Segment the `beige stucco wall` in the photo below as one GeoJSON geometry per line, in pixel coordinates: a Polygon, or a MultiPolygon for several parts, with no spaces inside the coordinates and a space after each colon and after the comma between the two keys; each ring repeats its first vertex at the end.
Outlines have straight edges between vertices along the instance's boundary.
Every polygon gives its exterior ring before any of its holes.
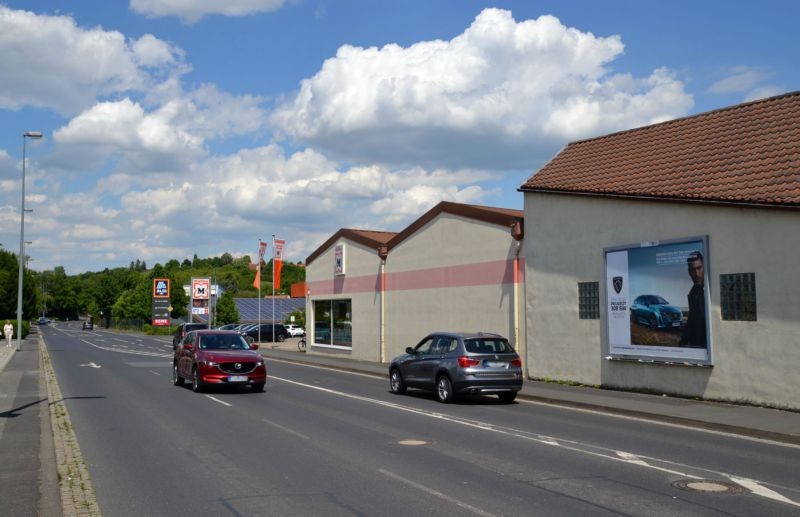
{"type": "MultiPolygon", "coordinates": [[[[336,242],[306,267],[306,279],[310,292],[307,298],[307,326],[309,339],[313,334],[313,301],[323,299],[352,299],[353,346],[351,351],[309,346],[309,353],[345,353],[354,359],[386,361],[402,353],[405,347],[414,345],[427,333],[438,330],[495,332],[506,336],[513,344],[524,343],[524,338],[515,339],[514,314],[514,284],[503,280],[513,279],[513,260],[518,247],[509,228],[443,213],[391,250],[386,261],[385,326],[384,355],[381,359],[381,326],[380,259],[376,251],[345,239],[338,240],[346,246],[346,273],[341,293],[321,294],[315,291],[315,282],[328,282],[334,280],[334,259],[336,242]],[[478,275],[488,275],[499,280],[490,284],[465,285],[475,279],[464,273],[464,267],[476,269],[478,275]],[[408,281],[418,283],[415,288],[408,288],[408,281]],[[347,290],[357,285],[355,292],[347,290]]],[[[519,335],[524,335],[524,284],[518,284],[517,322],[519,335]]],[[[521,261],[520,276],[524,273],[521,261]]]]}
{"type": "MultiPolygon", "coordinates": [[[[507,337],[514,347],[525,339],[515,339],[514,316],[514,287],[512,282],[499,282],[486,285],[469,285],[403,290],[390,289],[387,293],[387,311],[386,344],[388,357],[402,353],[405,347],[414,345],[430,331],[481,331],[497,333],[507,337]]],[[[509,228],[447,213],[442,213],[393,249],[387,260],[387,270],[390,275],[412,272],[442,276],[451,273],[446,269],[467,265],[478,266],[508,261],[506,273],[513,278],[513,260],[518,248],[509,228]]],[[[521,283],[518,287],[518,316],[519,334],[524,336],[524,287],[521,283]]],[[[451,278],[454,283],[469,281],[464,278],[451,278]]]]}
{"type": "Polygon", "coordinates": [[[797,268],[800,246],[800,210],[763,209],[548,194],[525,193],[526,303],[529,369],[531,376],[634,389],[647,389],[672,394],[800,408],[800,306],[797,302],[800,284],[797,268]],[[606,360],[607,340],[605,323],[604,248],[648,241],[674,239],[708,234],[709,291],[711,299],[709,319],[712,333],[713,368],[638,363],[606,360]],[[719,303],[719,274],[755,272],[757,297],[757,322],[722,321],[719,303]],[[583,281],[601,282],[601,320],[578,319],[577,284],[583,281]]]}
{"type": "Polygon", "coordinates": [[[306,323],[308,346],[308,353],[345,353],[354,359],[380,361],[380,294],[377,288],[381,261],[376,250],[346,239],[340,239],[306,267],[306,280],[309,290],[306,303],[306,323]],[[350,299],[352,303],[352,351],[313,346],[313,300],[324,300],[337,299],[350,299]],[[345,250],[346,275],[338,278],[339,286],[335,287],[333,294],[321,294],[315,291],[315,282],[335,281],[334,268],[335,247],[339,244],[344,244],[345,250]],[[358,282],[359,286],[369,285],[370,289],[357,288],[355,292],[351,291],[352,282],[358,282]]]}

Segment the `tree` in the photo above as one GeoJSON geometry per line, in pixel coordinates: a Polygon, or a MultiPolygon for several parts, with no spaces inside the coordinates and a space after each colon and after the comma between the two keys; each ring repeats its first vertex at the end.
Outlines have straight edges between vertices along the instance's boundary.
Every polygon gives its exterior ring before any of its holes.
{"type": "MultiPolygon", "coordinates": [[[[16,319],[19,272],[19,264],[15,254],[0,250],[0,315],[6,319],[16,319]]],[[[36,314],[37,300],[37,294],[35,278],[29,269],[24,269],[23,276],[23,319],[30,319],[36,314]]]]}
{"type": "Polygon", "coordinates": [[[234,301],[233,293],[229,291],[225,291],[218,299],[216,307],[216,320],[218,325],[224,325],[230,323],[235,323],[239,321],[240,315],[234,301]]]}

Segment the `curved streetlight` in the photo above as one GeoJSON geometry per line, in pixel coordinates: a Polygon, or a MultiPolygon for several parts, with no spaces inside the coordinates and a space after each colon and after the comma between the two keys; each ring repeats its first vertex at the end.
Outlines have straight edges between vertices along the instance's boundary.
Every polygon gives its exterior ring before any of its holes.
{"type": "Polygon", "coordinates": [[[19,264],[18,277],[17,324],[17,338],[16,351],[21,351],[21,346],[22,326],[23,312],[22,308],[23,292],[24,241],[24,229],[25,201],[25,182],[26,160],[26,143],[28,138],[33,139],[40,139],[44,136],[41,132],[31,131],[23,132],[23,149],[22,172],[21,201],[21,207],[20,250],[18,260],[19,264]]]}

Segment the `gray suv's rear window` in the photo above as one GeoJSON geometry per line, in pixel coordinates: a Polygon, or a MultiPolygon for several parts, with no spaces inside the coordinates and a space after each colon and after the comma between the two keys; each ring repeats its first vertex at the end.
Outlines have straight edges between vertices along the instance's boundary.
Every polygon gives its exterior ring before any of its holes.
{"type": "Polygon", "coordinates": [[[464,340],[466,351],[469,353],[512,353],[514,350],[507,341],[503,339],[481,338],[473,338],[464,340]]]}

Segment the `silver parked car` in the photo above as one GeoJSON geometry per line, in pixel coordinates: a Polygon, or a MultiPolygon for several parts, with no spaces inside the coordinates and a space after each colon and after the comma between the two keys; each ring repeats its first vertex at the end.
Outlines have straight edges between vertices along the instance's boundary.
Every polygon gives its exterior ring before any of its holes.
{"type": "Polygon", "coordinates": [[[502,403],[512,403],[522,386],[522,375],[521,360],[506,338],[496,334],[435,332],[427,336],[413,348],[407,348],[406,353],[393,359],[389,368],[389,376],[391,392],[402,395],[408,387],[434,391],[439,401],[446,403],[453,401],[460,394],[497,394],[502,403]]]}

